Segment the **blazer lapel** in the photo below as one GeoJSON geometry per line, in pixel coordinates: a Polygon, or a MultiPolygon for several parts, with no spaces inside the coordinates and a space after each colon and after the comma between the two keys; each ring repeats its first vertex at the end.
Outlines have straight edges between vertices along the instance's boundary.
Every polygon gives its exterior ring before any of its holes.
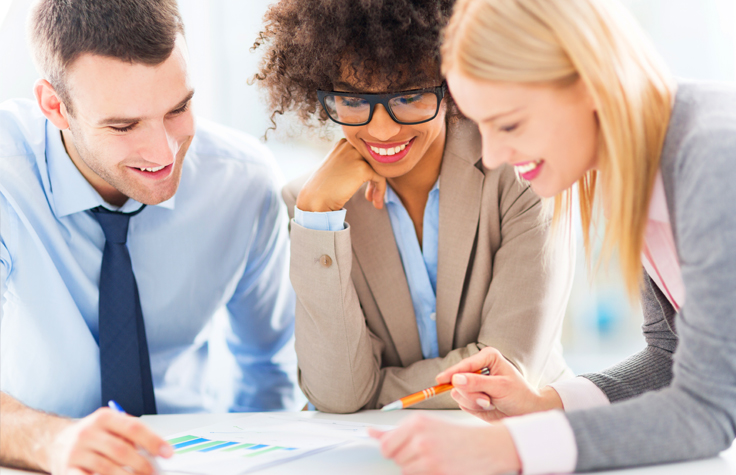
{"type": "Polygon", "coordinates": [[[462,121],[449,129],[440,176],[440,198],[438,252],[437,298],[437,317],[436,321],[440,356],[446,355],[453,347],[455,326],[470,257],[476,237],[480,214],[482,193],[485,175],[483,171],[476,166],[481,157],[481,139],[476,127],[469,121],[462,121]]]}
{"type": "Polygon", "coordinates": [[[423,359],[417,326],[410,292],[388,214],[386,209],[377,210],[364,197],[363,188],[348,202],[346,220],[351,228],[351,239],[354,252],[382,315],[403,365],[406,366],[423,359]]]}

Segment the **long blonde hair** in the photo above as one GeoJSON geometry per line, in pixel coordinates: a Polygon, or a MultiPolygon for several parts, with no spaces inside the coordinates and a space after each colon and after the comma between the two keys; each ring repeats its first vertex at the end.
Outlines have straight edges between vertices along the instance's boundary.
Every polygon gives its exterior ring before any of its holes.
{"type": "MultiPolygon", "coordinates": [[[[651,196],[670,116],[675,85],[671,75],[626,9],[615,0],[459,0],[446,31],[442,49],[443,73],[453,69],[473,78],[490,81],[564,85],[580,79],[585,83],[596,105],[599,126],[598,149],[598,168],[587,173],[578,181],[579,201],[586,255],[591,260],[591,234],[599,207],[596,202],[597,188],[602,187],[608,221],[603,239],[601,259],[606,262],[617,250],[627,290],[632,299],[637,299],[642,277],[641,255],[651,196]]],[[[555,196],[551,209],[554,225],[569,221],[572,209],[572,189],[555,196]]]]}

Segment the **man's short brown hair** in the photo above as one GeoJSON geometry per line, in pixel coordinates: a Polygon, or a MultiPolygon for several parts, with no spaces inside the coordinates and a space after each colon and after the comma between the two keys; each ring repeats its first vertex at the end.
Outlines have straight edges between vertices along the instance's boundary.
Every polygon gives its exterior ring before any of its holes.
{"type": "Polygon", "coordinates": [[[31,47],[37,67],[44,76],[52,85],[70,113],[72,108],[65,76],[68,69],[79,56],[89,53],[129,62],[156,65],[165,61],[173,51],[177,35],[184,32],[183,22],[175,0],[38,0],[31,10],[28,23],[28,33],[31,47]]]}

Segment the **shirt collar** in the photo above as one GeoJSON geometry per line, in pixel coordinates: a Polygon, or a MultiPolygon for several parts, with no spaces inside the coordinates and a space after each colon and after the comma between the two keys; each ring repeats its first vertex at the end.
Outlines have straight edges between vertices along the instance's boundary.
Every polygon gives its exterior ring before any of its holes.
{"type": "MultiPolygon", "coordinates": [[[[399,198],[387,182],[386,191],[384,197],[384,203],[392,203],[397,204],[401,203],[399,198]]],[[[439,186],[440,181],[439,176],[433,187],[430,191],[429,195],[439,192],[439,186]]]]}
{"type": "MultiPolygon", "coordinates": [[[[68,155],[62,142],[60,130],[47,120],[46,129],[46,157],[52,198],[55,212],[58,217],[63,217],[99,206],[103,206],[112,210],[126,212],[131,212],[140,208],[142,204],[132,199],[128,199],[124,205],[118,208],[106,202],[81,174],[68,155]]],[[[174,210],[175,201],[175,196],[155,206],[174,210]]]]}
{"type": "Polygon", "coordinates": [[[648,217],[650,221],[656,221],[669,224],[670,221],[661,171],[658,171],[656,176],[651,198],[648,217]]]}

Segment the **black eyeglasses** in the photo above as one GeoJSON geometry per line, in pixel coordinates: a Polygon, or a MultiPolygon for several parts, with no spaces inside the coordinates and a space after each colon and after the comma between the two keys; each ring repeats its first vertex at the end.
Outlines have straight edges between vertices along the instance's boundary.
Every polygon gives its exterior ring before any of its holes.
{"type": "Polygon", "coordinates": [[[394,121],[400,124],[411,125],[427,122],[435,118],[438,114],[441,102],[445,94],[445,84],[435,87],[388,94],[360,94],[349,92],[318,91],[318,98],[331,120],[339,124],[349,126],[360,126],[368,124],[372,119],[376,104],[382,104],[394,121]]]}

